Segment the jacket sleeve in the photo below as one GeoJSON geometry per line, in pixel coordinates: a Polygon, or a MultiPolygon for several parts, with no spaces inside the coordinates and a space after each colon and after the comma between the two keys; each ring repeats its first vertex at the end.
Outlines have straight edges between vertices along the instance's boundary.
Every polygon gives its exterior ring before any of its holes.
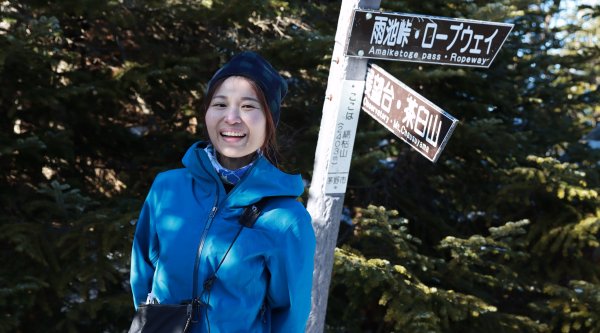
{"type": "Polygon", "coordinates": [[[304,332],[311,307],[311,292],[314,260],[315,238],[310,216],[305,210],[300,216],[296,216],[296,222],[288,227],[273,254],[267,261],[268,268],[271,274],[267,298],[271,311],[271,323],[273,332],[304,332]]]}
{"type": "Polygon", "coordinates": [[[154,210],[152,202],[153,190],[151,189],[145,201],[136,224],[136,229],[133,241],[131,260],[130,281],[135,309],[146,301],[148,295],[151,291],[152,285],[152,281],[155,269],[155,264],[158,257],[158,240],[154,223],[154,210]]]}

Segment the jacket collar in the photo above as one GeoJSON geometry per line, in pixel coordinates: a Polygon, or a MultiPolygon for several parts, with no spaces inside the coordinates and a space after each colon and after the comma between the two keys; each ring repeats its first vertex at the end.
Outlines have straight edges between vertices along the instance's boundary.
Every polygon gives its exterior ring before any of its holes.
{"type": "MultiPolygon", "coordinates": [[[[293,175],[285,173],[277,168],[268,161],[264,156],[260,156],[256,161],[254,166],[244,175],[242,179],[231,191],[227,196],[228,205],[235,207],[243,207],[257,202],[266,197],[298,197],[303,193],[304,187],[302,179],[300,175],[293,175]]],[[[208,143],[206,142],[195,142],[187,151],[182,160],[183,164],[196,180],[203,184],[220,182],[219,177],[215,171],[204,149],[208,143]]],[[[225,197],[224,191],[221,197],[225,197]]]]}

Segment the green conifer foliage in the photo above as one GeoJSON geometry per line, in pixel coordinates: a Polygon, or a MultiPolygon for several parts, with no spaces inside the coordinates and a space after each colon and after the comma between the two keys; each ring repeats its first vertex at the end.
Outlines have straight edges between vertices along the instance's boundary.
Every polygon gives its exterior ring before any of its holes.
{"type": "MultiPolygon", "coordinates": [[[[365,114],[360,117],[345,205],[354,213],[354,234],[337,249],[327,320],[330,332],[599,332],[600,203],[600,150],[591,148],[592,140],[586,136],[600,121],[600,96],[598,92],[600,7],[590,1],[381,1],[381,10],[515,23],[515,28],[490,68],[481,69],[375,61],[379,65],[461,121],[438,162],[433,165],[365,114]]],[[[207,81],[217,68],[239,50],[258,50],[280,69],[290,86],[279,128],[283,169],[301,173],[310,180],[340,2],[323,0],[73,1],[7,1],[0,2],[0,266],[0,332],[121,332],[127,330],[133,311],[128,281],[129,254],[136,216],[155,174],[180,165],[181,156],[190,144],[205,137],[200,107],[207,81]]]]}
{"type": "MultiPolygon", "coordinates": [[[[357,254],[358,262],[347,254],[364,242],[384,244],[382,240],[370,241],[362,229],[364,212],[357,214],[355,239],[344,246],[342,273],[334,277],[333,298],[343,300],[330,305],[331,331],[357,330],[419,332],[597,332],[594,318],[600,310],[592,295],[598,295],[600,216],[598,192],[598,151],[591,149],[582,138],[597,125],[598,71],[597,52],[598,7],[578,6],[572,2],[510,2],[483,4],[472,2],[432,2],[420,4],[383,2],[382,7],[405,12],[512,22],[516,26],[490,69],[444,68],[440,66],[381,62],[381,66],[459,119],[460,123],[438,163],[433,165],[393,137],[368,117],[361,117],[347,201],[348,206],[360,206],[365,202],[381,204],[409,220],[406,232],[421,240],[415,251],[441,263],[422,274],[408,267],[408,273],[427,286],[472,297],[494,309],[474,316],[455,316],[446,321],[440,319],[447,310],[434,311],[427,315],[429,326],[419,327],[400,322],[400,318],[412,317],[409,311],[397,311],[397,316],[386,316],[393,302],[380,296],[392,288],[387,281],[363,294],[360,288],[345,288],[347,275],[356,277],[376,258],[390,260],[390,265],[407,265],[399,258],[389,259],[390,251],[380,244],[381,253],[357,254]],[[363,309],[375,309],[368,318],[353,316],[360,311],[350,306],[361,301],[363,309]],[[336,320],[343,316],[352,325],[336,320]],[[349,270],[347,262],[356,263],[349,270]]],[[[395,298],[402,306],[420,308],[425,301],[419,298],[407,298],[399,291],[395,298]]]]}
{"type": "Polygon", "coordinates": [[[518,270],[528,262],[526,227],[530,221],[509,222],[499,227],[490,228],[488,236],[475,235],[465,239],[450,236],[443,239],[437,247],[437,256],[424,255],[420,249],[422,242],[407,231],[408,220],[398,217],[398,211],[389,211],[382,207],[371,206],[357,211],[355,238],[336,251],[335,274],[332,280],[332,293],[338,296],[330,307],[330,331],[350,332],[377,331],[442,332],[549,332],[549,326],[523,314],[528,309],[518,307],[522,304],[512,305],[511,299],[526,294],[540,294],[542,289],[533,282],[521,277],[518,270]]]}
{"type": "MultiPolygon", "coordinates": [[[[277,1],[216,1],[84,1],[6,1],[1,3],[0,32],[0,118],[0,229],[1,265],[5,268],[0,275],[0,332],[120,332],[127,328],[134,312],[128,283],[129,256],[136,217],[152,180],[159,171],[180,166],[181,156],[190,144],[204,138],[200,106],[206,83],[215,70],[234,53],[247,48],[262,52],[289,78],[293,93],[286,99],[286,108],[298,111],[283,113],[281,146],[290,147],[318,123],[318,117],[307,116],[320,112],[318,105],[326,71],[325,49],[330,48],[332,39],[304,21],[310,15],[324,29],[333,29],[324,21],[332,19],[325,6],[277,1]]],[[[312,167],[311,154],[286,150],[286,160],[297,172],[312,167]]],[[[303,150],[312,150],[317,137],[307,135],[303,150]]]]}

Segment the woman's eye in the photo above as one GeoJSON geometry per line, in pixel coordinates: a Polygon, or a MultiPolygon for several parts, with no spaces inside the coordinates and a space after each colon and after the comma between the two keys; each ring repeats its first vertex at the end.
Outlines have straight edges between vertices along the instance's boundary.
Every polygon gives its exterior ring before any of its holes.
{"type": "Polygon", "coordinates": [[[242,108],[247,109],[256,109],[257,107],[257,106],[250,104],[245,104],[247,105],[243,105],[242,108]]]}
{"type": "Polygon", "coordinates": [[[227,106],[224,103],[220,102],[215,102],[214,104],[213,102],[211,106],[221,108],[227,106]]]}

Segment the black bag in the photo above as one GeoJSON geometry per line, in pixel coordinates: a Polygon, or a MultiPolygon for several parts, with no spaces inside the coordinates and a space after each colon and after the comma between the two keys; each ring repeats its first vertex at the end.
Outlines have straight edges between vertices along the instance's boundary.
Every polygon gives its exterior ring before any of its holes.
{"type": "Polygon", "coordinates": [[[186,304],[142,304],[138,306],[138,309],[134,317],[128,333],[141,332],[152,332],[177,333],[188,332],[191,322],[193,306],[191,302],[186,304]]]}
{"type": "MultiPolygon", "coordinates": [[[[197,296],[196,286],[198,282],[194,279],[195,284],[193,290],[192,301],[179,304],[139,304],[128,333],[187,333],[191,327],[192,319],[194,312],[199,313],[199,309],[202,304],[197,296]]],[[[216,274],[239,235],[244,227],[252,228],[254,224],[261,213],[264,200],[260,202],[245,208],[239,220],[240,226],[235,236],[217,267],[208,279],[204,283],[205,292],[212,287],[213,282],[216,278],[216,274]]],[[[194,277],[198,276],[197,271],[198,267],[196,265],[194,273],[194,277]]],[[[197,250],[197,257],[200,253],[197,250]]]]}

